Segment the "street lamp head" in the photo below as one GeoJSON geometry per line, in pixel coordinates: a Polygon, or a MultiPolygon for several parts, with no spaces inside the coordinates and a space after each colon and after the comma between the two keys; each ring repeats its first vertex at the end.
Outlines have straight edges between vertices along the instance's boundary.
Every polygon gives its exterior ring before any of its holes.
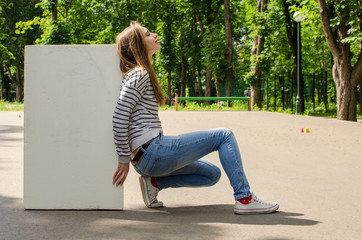
{"type": "Polygon", "coordinates": [[[305,16],[304,14],[298,11],[296,11],[295,13],[294,11],[293,17],[295,21],[300,23],[300,22],[304,21],[306,17],[305,16]]]}

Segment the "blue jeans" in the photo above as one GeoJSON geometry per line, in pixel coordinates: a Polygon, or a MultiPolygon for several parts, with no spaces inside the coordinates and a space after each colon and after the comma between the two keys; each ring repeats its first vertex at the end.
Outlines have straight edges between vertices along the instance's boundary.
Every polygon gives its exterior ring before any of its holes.
{"type": "Polygon", "coordinates": [[[221,172],[217,166],[203,159],[204,156],[214,151],[218,150],[221,164],[229,179],[234,192],[235,200],[250,196],[250,188],[242,166],[242,162],[238,146],[232,130],[220,128],[183,134],[178,136],[159,136],[152,141],[144,154],[140,163],[135,165],[135,170],[143,176],[147,176],[154,177],[160,189],[183,187],[192,187],[211,186],[218,182],[221,172]]]}

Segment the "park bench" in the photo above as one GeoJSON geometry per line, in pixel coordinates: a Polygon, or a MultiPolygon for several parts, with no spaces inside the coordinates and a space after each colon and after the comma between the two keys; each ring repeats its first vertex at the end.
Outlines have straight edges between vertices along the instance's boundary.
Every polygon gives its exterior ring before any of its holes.
{"type": "Polygon", "coordinates": [[[246,100],[247,102],[247,108],[249,112],[251,109],[251,104],[250,97],[176,97],[175,100],[175,109],[177,112],[178,108],[178,101],[183,101],[181,100],[188,101],[224,101],[241,100],[246,100]]]}

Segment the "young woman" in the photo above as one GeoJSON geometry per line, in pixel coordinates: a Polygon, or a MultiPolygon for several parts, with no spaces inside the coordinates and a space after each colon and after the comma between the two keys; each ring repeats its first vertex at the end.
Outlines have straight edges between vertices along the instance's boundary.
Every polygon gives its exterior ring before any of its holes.
{"type": "Polygon", "coordinates": [[[162,207],[163,203],[157,200],[158,192],[167,188],[211,186],[218,182],[221,172],[218,167],[201,158],[214,151],[218,151],[220,160],[233,188],[235,200],[234,213],[241,214],[269,213],[276,211],[280,206],[276,203],[268,203],[261,200],[251,193],[249,185],[243,169],[241,157],[236,140],[231,130],[227,129],[213,129],[174,136],[164,136],[158,114],[158,106],[164,104],[164,96],[151,63],[153,54],[159,50],[161,46],[156,34],[136,22],[131,22],[130,26],[122,31],[117,37],[116,41],[118,54],[120,58],[120,68],[124,74],[124,78],[116,108],[113,117],[114,138],[119,164],[113,176],[113,183],[118,186],[123,184],[129,171],[130,162],[141,176],[139,180],[144,201],[147,207],[152,208],[162,207]]]}

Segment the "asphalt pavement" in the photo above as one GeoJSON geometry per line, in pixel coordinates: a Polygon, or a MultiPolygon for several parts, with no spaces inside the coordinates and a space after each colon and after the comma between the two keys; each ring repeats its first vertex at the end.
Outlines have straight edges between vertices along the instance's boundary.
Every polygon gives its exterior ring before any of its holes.
{"type": "MultiPolygon", "coordinates": [[[[187,112],[161,111],[160,115],[165,135],[175,135],[187,132],[217,127],[225,127],[233,130],[239,144],[245,170],[253,192],[263,200],[279,202],[280,208],[277,213],[262,215],[234,215],[233,210],[234,201],[231,188],[224,171],[219,182],[214,186],[206,188],[191,188],[169,189],[160,192],[159,198],[166,206],[159,209],[147,209],[144,205],[138,183],[138,174],[132,168],[125,184],[124,211],[51,211],[23,210],[23,112],[0,112],[0,240],[23,239],[163,239],[208,239],[246,239],[269,240],[304,239],[362,239],[362,123],[339,121],[334,119],[300,116],[257,111],[223,112],[187,112]],[[304,133],[307,127],[311,133],[304,133]]],[[[221,167],[217,152],[210,154],[205,158],[221,167]]]]}

